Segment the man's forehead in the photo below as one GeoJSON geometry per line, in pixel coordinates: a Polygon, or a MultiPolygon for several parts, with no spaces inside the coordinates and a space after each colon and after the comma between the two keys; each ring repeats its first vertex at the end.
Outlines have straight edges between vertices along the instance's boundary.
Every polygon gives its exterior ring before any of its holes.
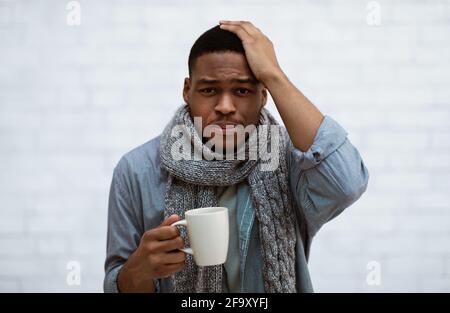
{"type": "Polygon", "coordinates": [[[256,85],[259,83],[254,77],[248,76],[236,76],[226,77],[208,76],[202,75],[195,79],[198,84],[207,84],[228,83],[234,83],[249,84],[256,85]]]}
{"type": "Polygon", "coordinates": [[[210,63],[216,63],[220,64],[227,63],[233,63],[246,64],[247,66],[247,60],[244,54],[231,51],[220,51],[216,52],[208,52],[201,55],[197,58],[197,61],[202,61],[210,63]]]}
{"type": "Polygon", "coordinates": [[[194,67],[195,76],[202,78],[205,76],[212,79],[226,79],[231,77],[242,79],[254,78],[250,68],[244,55],[239,53],[231,52],[214,52],[201,55],[196,61],[194,67]]]}

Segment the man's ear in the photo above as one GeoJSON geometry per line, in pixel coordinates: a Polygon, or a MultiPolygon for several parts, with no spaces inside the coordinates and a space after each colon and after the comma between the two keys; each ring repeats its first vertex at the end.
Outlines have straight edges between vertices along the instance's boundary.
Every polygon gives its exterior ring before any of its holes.
{"type": "Polygon", "coordinates": [[[261,94],[262,98],[262,107],[266,105],[267,101],[267,88],[263,86],[262,91],[261,89],[262,96],[261,94]]]}
{"type": "Polygon", "coordinates": [[[188,94],[190,90],[191,86],[191,83],[190,78],[186,77],[184,81],[183,94],[183,98],[186,104],[190,104],[188,103],[189,98],[188,94]]]}

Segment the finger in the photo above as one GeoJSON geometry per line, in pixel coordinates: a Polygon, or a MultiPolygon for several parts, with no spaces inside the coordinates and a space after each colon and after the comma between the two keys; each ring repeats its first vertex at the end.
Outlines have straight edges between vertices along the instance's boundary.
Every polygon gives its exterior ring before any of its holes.
{"type": "Polygon", "coordinates": [[[182,270],[185,266],[185,262],[180,262],[182,263],[170,264],[165,266],[165,269],[166,275],[163,276],[166,277],[167,277],[182,270]]]}
{"type": "Polygon", "coordinates": [[[253,36],[257,36],[261,34],[262,34],[260,30],[254,26],[251,22],[247,21],[221,21],[218,23],[222,23],[225,25],[232,25],[241,26],[249,35],[253,36]]]}
{"type": "Polygon", "coordinates": [[[174,226],[162,226],[157,228],[152,231],[152,237],[157,240],[164,241],[162,240],[167,240],[175,238],[179,236],[178,229],[174,226]]]}
{"type": "Polygon", "coordinates": [[[174,238],[173,239],[161,241],[158,246],[158,247],[160,250],[161,251],[167,252],[172,251],[178,249],[182,249],[184,246],[184,241],[181,236],[178,236],[174,238]]]}
{"type": "Polygon", "coordinates": [[[170,216],[161,223],[160,226],[169,226],[179,220],[181,218],[178,215],[174,214],[170,216]]]}
{"type": "Polygon", "coordinates": [[[238,25],[222,24],[221,23],[220,28],[234,33],[242,40],[240,41],[248,41],[252,39],[252,38],[249,33],[246,32],[244,28],[241,27],[243,26],[238,25]]]}
{"type": "Polygon", "coordinates": [[[224,20],[220,20],[219,23],[235,25],[239,25],[245,22],[246,21],[238,21],[224,20]]]}
{"type": "Polygon", "coordinates": [[[184,252],[178,251],[179,252],[174,252],[166,253],[165,257],[164,258],[164,263],[167,264],[176,264],[180,263],[185,262],[186,258],[186,256],[184,252]]]}

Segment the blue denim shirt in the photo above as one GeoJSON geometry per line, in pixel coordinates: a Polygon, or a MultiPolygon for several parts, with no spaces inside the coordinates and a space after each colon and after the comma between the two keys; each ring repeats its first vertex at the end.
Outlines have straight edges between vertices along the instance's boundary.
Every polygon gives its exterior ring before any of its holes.
{"type": "MultiPolygon", "coordinates": [[[[356,201],[367,188],[369,174],[358,151],[350,142],[344,129],[329,116],[325,116],[308,151],[303,152],[294,147],[290,140],[286,153],[289,171],[289,183],[295,200],[294,206],[297,218],[296,229],[297,242],[296,247],[296,283],[298,292],[313,292],[307,264],[312,238],[322,226],[356,201]]],[[[164,200],[167,178],[167,173],[160,165],[159,148],[160,138],[159,136],[125,154],[120,160],[114,170],[110,189],[108,215],[107,252],[105,264],[104,292],[118,292],[117,277],[121,268],[128,258],[137,248],[144,232],[160,225],[164,218],[164,200]]],[[[237,192],[237,216],[239,224],[240,274],[242,292],[264,292],[261,250],[259,238],[258,224],[247,184],[239,184],[237,192]]],[[[155,279],[157,292],[172,292],[172,287],[170,278],[155,279]]],[[[223,290],[228,291],[225,284],[223,290]]]]}

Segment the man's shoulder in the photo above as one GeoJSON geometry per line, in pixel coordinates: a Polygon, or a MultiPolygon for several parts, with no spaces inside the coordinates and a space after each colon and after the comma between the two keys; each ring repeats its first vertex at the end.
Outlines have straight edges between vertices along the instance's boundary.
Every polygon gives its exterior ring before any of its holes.
{"type": "Polygon", "coordinates": [[[161,135],[159,135],[146,142],[132,149],[124,154],[120,159],[115,169],[130,171],[136,173],[140,173],[148,169],[155,169],[159,168],[160,163],[159,152],[160,143],[160,139],[161,135]]]}

